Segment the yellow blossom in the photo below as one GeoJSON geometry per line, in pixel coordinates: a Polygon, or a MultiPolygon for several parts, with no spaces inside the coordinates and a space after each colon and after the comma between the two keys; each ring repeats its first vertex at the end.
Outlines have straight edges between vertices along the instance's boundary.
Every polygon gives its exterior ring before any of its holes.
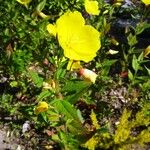
{"type": "Polygon", "coordinates": [[[140,0],[146,5],[150,5],[150,0],[140,0]]]}
{"type": "Polygon", "coordinates": [[[52,35],[56,37],[57,29],[56,31],[56,26],[52,24],[48,24],[47,27],[48,32],[52,35]]]}
{"type": "Polygon", "coordinates": [[[98,2],[95,0],[85,0],[85,9],[87,12],[88,13],[92,15],[99,15],[100,11],[98,6],[98,2]]]}
{"type": "MultiPolygon", "coordinates": [[[[72,12],[67,12],[59,18],[56,22],[56,29],[58,41],[60,45],[63,49],[64,51],[64,55],[71,60],[79,61],[81,60],[87,62],[91,61],[96,55],[96,53],[99,49],[101,45],[100,42],[100,38],[99,40],[100,35],[98,31],[93,27],[89,25],[85,25],[85,21],[80,12],[76,11],[72,12]]],[[[50,32],[49,24],[47,27],[48,30],[52,35],[52,29],[51,32],[50,32]]]]}
{"type": "Polygon", "coordinates": [[[48,104],[46,102],[42,101],[41,103],[40,101],[34,111],[36,115],[37,115],[42,112],[44,112],[48,110],[48,104]]]}
{"type": "Polygon", "coordinates": [[[32,0],[15,0],[24,5],[25,5],[29,4],[32,0]]]}
{"type": "Polygon", "coordinates": [[[81,76],[82,75],[84,79],[93,83],[95,83],[96,79],[98,75],[94,72],[88,69],[81,68],[80,71],[81,76]]]}
{"type": "Polygon", "coordinates": [[[67,70],[69,70],[79,69],[83,66],[80,65],[80,61],[69,60],[67,67],[67,70]]]}

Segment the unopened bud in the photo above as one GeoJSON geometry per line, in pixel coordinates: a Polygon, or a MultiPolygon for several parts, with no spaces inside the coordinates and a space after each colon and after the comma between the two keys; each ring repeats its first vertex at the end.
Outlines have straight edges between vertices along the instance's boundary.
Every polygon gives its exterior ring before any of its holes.
{"type": "Polygon", "coordinates": [[[81,76],[82,74],[83,78],[93,83],[95,83],[96,79],[98,75],[94,72],[88,69],[81,68],[79,72],[81,76]]]}

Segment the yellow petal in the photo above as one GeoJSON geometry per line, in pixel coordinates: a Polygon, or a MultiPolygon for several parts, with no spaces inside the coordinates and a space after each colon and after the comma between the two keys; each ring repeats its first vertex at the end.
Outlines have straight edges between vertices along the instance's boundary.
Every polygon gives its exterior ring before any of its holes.
{"type": "Polygon", "coordinates": [[[83,77],[84,78],[89,81],[93,83],[95,83],[96,79],[98,75],[94,72],[88,69],[86,69],[82,68],[81,70],[80,68],[80,73],[83,77]]]}
{"type": "Polygon", "coordinates": [[[150,51],[150,44],[144,51],[144,57],[147,57],[149,55],[150,51]]]}
{"type": "Polygon", "coordinates": [[[76,26],[76,29],[79,25],[79,27],[84,25],[85,23],[85,21],[80,12],[76,11],[72,12],[69,11],[67,12],[60,17],[57,21],[56,24],[58,28],[58,33],[60,29],[61,32],[62,30],[62,28],[68,28],[70,25],[70,27],[74,26],[72,27],[76,26]]]}
{"type": "Polygon", "coordinates": [[[33,0],[15,0],[18,2],[24,5],[26,5],[32,1],[33,0]]]}
{"type": "Polygon", "coordinates": [[[48,24],[47,27],[48,32],[52,35],[56,37],[57,31],[56,26],[52,24],[48,24]]]}
{"type": "MultiPolygon", "coordinates": [[[[100,38],[100,33],[93,27],[89,25],[85,25],[85,21],[80,12],[76,11],[72,12],[66,12],[64,15],[60,16],[56,22],[57,35],[58,41],[61,47],[63,48],[64,52],[64,56],[70,59],[71,60],[79,61],[81,60],[87,62],[91,61],[96,55],[96,53],[100,48],[101,46],[99,36],[100,38]]],[[[53,25],[48,25],[47,28],[50,33],[52,32],[53,25]]]]}
{"type": "Polygon", "coordinates": [[[91,0],[85,0],[85,9],[89,14],[94,15],[99,15],[100,11],[99,12],[98,2],[94,0],[93,1],[91,0]]]}
{"type": "Polygon", "coordinates": [[[80,65],[80,61],[69,60],[67,67],[67,70],[71,70],[71,71],[75,69],[79,69],[83,66],[80,65]]]}
{"type": "Polygon", "coordinates": [[[83,17],[82,17],[81,13],[77,12],[73,12],[75,13],[69,13],[65,14],[58,19],[57,23],[57,27],[58,39],[59,43],[64,50],[64,55],[70,59],[73,60],[82,60],[86,62],[88,62],[92,60],[96,55],[96,52],[99,50],[100,46],[100,42],[99,37],[100,35],[98,31],[93,27],[89,25],[84,25],[85,22],[83,17]]]}
{"type": "Polygon", "coordinates": [[[150,5],[150,0],[140,0],[146,5],[150,5]]]}
{"type": "Polygon", "coordinates": [[[83,26],[79,31],[75,32],[74,33],[72,36],[70,34],[70,40],[68,43],[67,38],[65,42],[63,38],[60,42],[60,43],[64,50],[64,55],[69,58],[73,60],[81,60],[87,62],[91,61],[96,55],[96,53],[99,49],[100,47],[99,32],[91,26],[83,26]]]}
{"type": "Polygon", "coordinates": [[[37,115],[42,112],[44,112],[48,110],[48,104],[47,103],[43,101],[44,102],[39,102],[37,106],[34,111],[36,115],[37,115]]]}

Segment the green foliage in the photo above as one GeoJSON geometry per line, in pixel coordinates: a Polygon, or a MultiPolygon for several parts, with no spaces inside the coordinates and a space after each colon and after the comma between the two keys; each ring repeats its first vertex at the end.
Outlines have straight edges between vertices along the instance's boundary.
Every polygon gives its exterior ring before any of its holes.
{"type": "Polygon", "coordinates": [[[141,47],[139,40],[141,35],[148,31],[150,26],[147,20],[145,19],[148,13],[147,6],[143,12],[143,5],[140,5],[140,2],[132,1],[135,5],[140,6],[131,10],[127,10],[125,16],[129,13],[132,21],[138,17],[136,26],[131,24],[125,26],[119,38],[113,33],[115,23],[124,12],[122,4],[117,5],[115,1],[111,4],[107,3],[103,0],[97,0],[100,8],[100,13],[97,17],[86,13],[83,0],[55,0],[51,1],[41,0],[33,0],[27,5],[21,4],[15,0],[9,1],[2,1],[0,7],[0,17],[2,21],[0,21],[0,119],[5,122],[5,117],[22,118],[24,122],[29,119],[38,131],[50,130],[51,134],[48,138],[53,145],[57,145],[61,149],[68,150],[72,149],[77,150],[82,148],[91,150],[98,149],[131,149],[134,147],[146,147],[146,144],[150,143],[149,124],[150,126],[150,106],[149,102],[150,96],[149,92],[150,88],[150,80],[149,49],[146,50],[148,43],[141,47]],[[62,48],[57,40],[47,32],[46,28],[49,23],[54,24],[58,18],[68,10],[81,12],[87,25],[91,25],[97,29],[100,33],[101,49],[97,52],[97,56],[90,62],[86,63],[81,61],[81,66],[95,72],[98,76],[95,83],[89,81],[81,74],[80,69],[71,71],[66,69],[69,60],[64,55],[62,48]],[[43,111],[36,115],[34,111],[40,101],[45,101],[49,107],[47,111],[43,111]],[[127,90],[117,94],[116,89],[120,89],[125,86],[127,90]],[[113,49],[119,52],[116,54],[112,54],[108,52],[113,49]],[[132,112],[130,108],[134,108],[132,112]],[[125,72],[125,75],[121,75],[125,72]],[[136,91],[134,94],[132,91],[136,91]]]}
{"type": "Polygon", "coordinates": [[[86,91],[90,85],[90,83],[87,83],[83,81],[79,81],[74,80],[67,82],[65,86],[64,86],[62,90],[65,92],[67,92],[66,99],[68,101],[70,102],[68,103],[74,104],[78,101],[81,96],[83,95],[84,91],[86,91]]]}
{"type": "Polygon", "coordinates": [[[106,130],[103,130],[104,127],[102,127],[96,131],[96,132],[83,146],[88,148],[89,150],[93,150],[96,148],[100,148],[107,149],[111,147],[113,149],[132,149],[131,147],[135,145],[143,147],[144,145],[145,144],[150,142],[150,136],[149,129],[148,125],[150,124],[149,114],[147,115],[144,113],[149,113],[149,109],[150,107],[144,106],[143,109],[136,114],[134,119],[131,119],[131,114],[132,112],[127,110],[127,109],[124,110],[122,116],[120,117],[119,124],[114,134],[111,134],[108,129],[109,129],[107,126],[106,130]],[[144,126],[147,128],[142,130],[136,135],[134,135],[133,132],[137,127],[141,127],[144,126]],[[140,145],[137,145],[138,144],[140,145]]]}
{"type": "Polygon", "coordinates": [[[127,112],[127,110],[124,110],[124,111],[120,120],[120,122],[115,134],[114,140],[116,144],[124,143],[129,137],[130,135],[130,131],[132,126],[129,126],[129,121],[128,120],[131,114],[131,112],[127,112]]]}
{"type": "Polygon", "coordinates": [[[31,77],[31,78],[36,86],[40,88],[41,86],[42,88],[43,83],[43,79],[42,78],[38,76],[37,72],[31,71],[29,73],[31,77]]]}
{"type": "Polygon", "coordinates": [[[134,144],[134,143],[138,144],[142,146],[145,144],[150,142],[150,137],[149,139],[150,134],[149,132],[149,128],[147,128],[143,130],[137,135],[136,136],[132,135],[132,132],[135,128],[143,126],[147,127],[150,123],[149,115],[145,115],[146,112],[149,113],[149,109],[150,107],[144,106],[142,110],[137,113],[135,119],[129,120],[129,119],[131,116],[131,111],[124,110],[118,126],[114,136],[114,140],[116,144],[119,144],[122,149],[127,149],[129,146],[134,144]],[[144,137],[147,140],[143,140],[144,137]]]}
{"type": "Polygon", "coordinates": [[[78,117],[76,109],[74,108],[73,107],[70,103],[64,100],[55,100],[51,102],[51,104],[58,112],[60,114],[65,117],[63,118],[66,122],[67,120],[66,125],[70,131],[70,132],[74,134],[74,135],[85,134],[86,130],[82,127],[82,124],[78,117]]]}

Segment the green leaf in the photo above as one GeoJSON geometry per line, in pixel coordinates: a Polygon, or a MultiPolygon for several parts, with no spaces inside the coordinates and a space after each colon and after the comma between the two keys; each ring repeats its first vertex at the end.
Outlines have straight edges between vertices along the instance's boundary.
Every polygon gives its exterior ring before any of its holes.
{"type": "Polygon", "coordinates": [[[73,81],[68,81],[64,87],[63,87],[62,91],[67,92],[79,92],[80,91],[84,88],[90,85],[88,82],[77,80],[71,80],[73,81]]]}
{"type": "Polygon", "coordinates": [[[46,0],[42,0],[44,1],[40,2],[36,8],[37,11],[41,12],[44,8],[46,4],[46,0]]]}
{"type": "Polygon", "coordinates": [[[128,76],[131,81],[133,81],[134,77],[131,71],[129,69],[128,72],[128,76]]]}
{"type": "Polygon", "coordinates": [[[135,28],[136,35],[141,34],[145,29],[150,28],[150,24],[146,22],[141,22],[137,24],[136,29],[135,28]]]}
{"type": "Polygon", "coordinates": [[[103,63],[102,62],[102,66],[101,75],[103,76],[107,76],[110,70],[110,67],[118,60],[111,60],[105,59],[103,63]]]}
{"type": "Polygon", "coordinates": [[[139,62],[143,61],[144,57],[143,51],[139,56],[138,58],[138,62],[139,62]]]}
{"type": "Polygon", "coordinates": [[[43,78],[39,77],[38,73],[34,71],[30,71],[29,73],[35,85],[40,88],[41,86],[42,88],[43,82],[43,78]]]}
{"type": "Polygon", "coordinates": [[[58,114],[64,115],[64,120],[65,118],[66,124],[67,126],[70,131],[71,132],[76,135],[85,135],[87,133],[85,128],[83,126],[78,116],[77,111],[70,103],[64,100],[53,100],[50,104],[60,113],[58,114]]]}
{"type": "Polygon", "coordinates": [[[16,81],[11,81],[10,84],[11,87],[17,87],[18,86],[18,82],[16,81]]]}
{"type": "Polygon", "coordinates": [[[135,55],[133,55],[132,64],[133,69],[137,72],[139,68],[139,65],[138,60],[135,55]]]}
{"type": "Polygon", "coordinates": [[[65,64],[66,66],[66,61],[60,63],[56,73],[55,72],[56,79],[59,79],[57,80],[64,78],[64,77],[66,73],[66,69],[65,64]]]}
{"type": "Polygon", "coordinates": [[[37,99],[38,101],[43,99],[51,95],[52,94],[49,90],[45,90],[43,91],[39,94],[37,99]]]}
{"type": "Polygon", "coordinates": [[[78,117],[82,123],[85,121],[83,117],[82,116],[81,112],[78,108],[77,111],[77,113],[78,117]]]}
{"type": "Polygon", "coordinates": [[[77,119],[78,120],[77,112],[75,108],[68,102],[64,100],[53,100],[50,104],[55,107],[57,111],[61,114],[65,116],[66,119],[77,119]]]}
{"type": "Polygon", "coordinates": [[[71,104],[75,104],[78,100],[84,93],[89,87],[91,84],[88,82],[76,80],[72,80],[72,81],[67,82],[63,89],[62,90],[63,92],[67,92],[66,96],[66,100],[70,102],[71,104]]]}
{"type": "Polygon", "coordinates": [[[131,47],[135,45],[137,42],[136,36],[131,34],[129,34],[127,38],[128,39],[128,43],[131,47]]]}
{"type": "Polygon", "coordinates": [[[150,69],[145,66],[145,67],[147,71],[149,76],[150,76],[150,69]]]}
{"type": "Polygon", "coordinates": [[[142,87],[144,91],[149,90],[150,90],[150,80],[146,81],[146,82],[141,84],[142,87]]]}

